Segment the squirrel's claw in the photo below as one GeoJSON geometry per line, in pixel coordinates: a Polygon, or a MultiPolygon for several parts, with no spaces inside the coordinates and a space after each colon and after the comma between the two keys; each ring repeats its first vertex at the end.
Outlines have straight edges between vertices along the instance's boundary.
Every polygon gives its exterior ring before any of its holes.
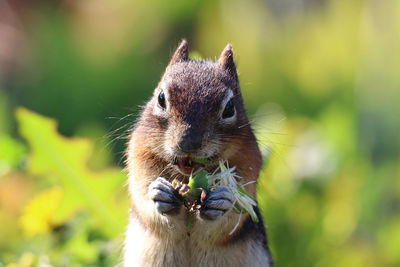
{"type": "Polygon", "coordinates": [[[233,208],[234,200],[234,196],[232,192],[228,187],[224,186],[220,186],[214,191],[208,193],[206,198],[200,210],[200,217],[204,219],[215,220],[219,218],[229,211],[233,208]]]}
{"type": "Polygon", "coordinates": [[[161,177],[159,177],[149,185],[149,197],[153,200],[157,211],[162,214],[167,214],[172,215],[178,213],[180,208],[183,203],[183,198],[179,194],[167,180],[161,177]]]}

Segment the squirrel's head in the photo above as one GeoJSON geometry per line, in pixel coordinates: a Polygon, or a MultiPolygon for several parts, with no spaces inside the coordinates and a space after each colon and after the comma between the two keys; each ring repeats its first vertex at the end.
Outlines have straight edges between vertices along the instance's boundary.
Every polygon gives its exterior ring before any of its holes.
{"type": "Polygon", "coordinates": [[[228,44],[221,54],[217,62],[189,59],[188,44],[184,39],[175,52],[162,78],[154,92],[153,96],[145,108],[141,121],[145,129],[153,153],[158,158],[166,162],[176,171],[184,175],[188,175],[201,169],[201,164],[191,160],[195,158],[206,159],[215,167],[219,159],[229,159],[252,133],[244,108],[233,56],[232,46],[228,44]]]}

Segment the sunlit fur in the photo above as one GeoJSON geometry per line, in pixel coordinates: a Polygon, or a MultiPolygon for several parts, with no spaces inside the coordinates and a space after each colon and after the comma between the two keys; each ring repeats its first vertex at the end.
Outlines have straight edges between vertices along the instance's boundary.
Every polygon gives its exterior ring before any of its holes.
{"type": "MultiPolygon", "coordinates": [[[[208,171],[213,171],[220,159],[228,160],[231,166],[237,166],[237,172],[244,178],[243,182],[257,180],[261,165],[261,156],[245,112],[237,78],[230,71],[229,59],[221,60],[217,63],[206,61],[195,61],[187,59],[187,48],[180,45],[151,99],[147,104],[131,136],[127,152],[127,167],[129,171],[129,189],[132,200],[132,213],[126,239],[124,262],[126,267],[137,266],[270,266],[271,261],[266,244],[263,224],[257,225],[248,220],[247,215],[243,215],[239,226],[233,235],[228,235],[238,221],[238,214],[231,211],[214,221],[204,220],[197,214],[189,237],[187,233],[187,214],[183,205],[178,215],[164,215],[158,213],[148,194],[149,184],[160,176],[170,181],[176,179],[187,182],[188,177],[182,174],[173,163],[175,157],[181,154],[177,144],[183,133],[190,127],[195,127],[203,136],[202,148],[195,155],[209,158],[213,163],[208,167],[208,171]],[[221,119],[221,109],[229,94],[232,98],[236,110],[235,119],[225,124],[221,119]],[[167,109],[161,111],[157,105],[157,98],[161,89],[166,92],[167,109]],[[256,232],[254,227],[258,227],[256,232]]],[[[256,184],[246,187],[247,191],[254,196],[256,184]]],[[[226,56],[233,56],[226,52],[226,56]]]]}

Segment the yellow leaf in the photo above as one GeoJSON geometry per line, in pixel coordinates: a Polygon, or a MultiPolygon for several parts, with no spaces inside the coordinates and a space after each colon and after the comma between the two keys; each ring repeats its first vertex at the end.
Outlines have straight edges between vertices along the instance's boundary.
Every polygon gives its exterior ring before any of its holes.
{"type": "Polygon", "coordinates": [[[35,197],[28,203],[22,216],[20,219],[20,223],[24,232],[27,237],[31,237],[37,234],[41,233],[45,233],[51,230],[53,223],[52,219],[54,214],[56,210],[59,205],[62,194],[62,190],[59,186],[55,188],[49,189],[42,192],[35,197]]]}
{"type": "Polygon", "coordinates": [[[67,138],[60,135],[57,131],[57,125],[55,121],[37,114],[24,108],[19,108],[16,113],[20,128],[21,135],[28,141],[31,151],[29,158],[29,171],[34,175],[52,175],[56,178],[63,190],[63,194],[59,206],[55,212],[53,219],[55,223],[63,223],[69,219],[79,210],[84,210],[89,211],[95,223],[100,226],[100,230],[110,237],[118,235],[124,231],[127,218],[127,198],[120,198],[116,200],[115,193],[123,187],[126,177],[120,168],[109,168],[100,172],[96,172],[90,169],[87,164],[90,157],[93,152],[94,145],[90,140],[82,138],[67,138]]]}

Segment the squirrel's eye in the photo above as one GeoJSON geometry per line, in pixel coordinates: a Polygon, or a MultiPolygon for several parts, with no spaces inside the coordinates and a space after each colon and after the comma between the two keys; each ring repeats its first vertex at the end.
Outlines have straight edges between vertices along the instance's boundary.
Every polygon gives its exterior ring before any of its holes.
{"type": "Polygon", "coordinates": [[[222,118],[224,119],[229,118],[233,116],[234,116],[235,112],[235,110],[232,100],[229,100],[226,105],[222,114],[222,118]]]}
{"type": "Polygon", "coordinates": [[[161,108],[165,109],[166,107],[165,100],[165,96],[164,92],[160,92],[160,93],[158,97],[158,104],[159,104],[161,108]]]}

